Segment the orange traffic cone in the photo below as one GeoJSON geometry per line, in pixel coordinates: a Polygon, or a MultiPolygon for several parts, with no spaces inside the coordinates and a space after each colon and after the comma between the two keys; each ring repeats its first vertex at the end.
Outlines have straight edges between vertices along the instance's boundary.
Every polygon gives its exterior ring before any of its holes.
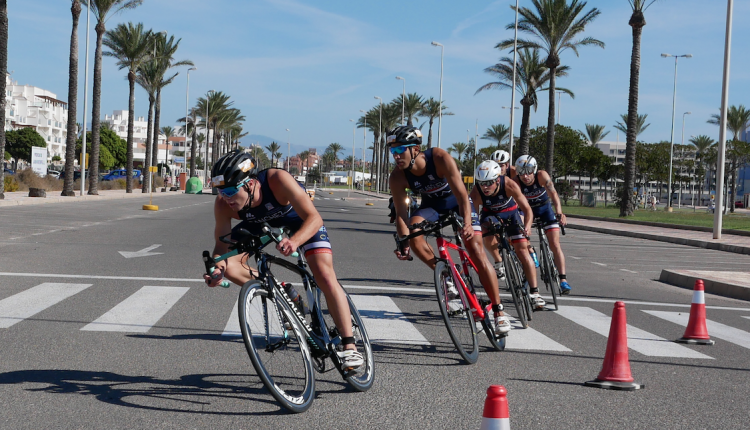
{"type": "Polygon", "coordinates": [[[507,398],[507,391],[503,386],[497,385],[491,385],[487,391],[487,395],[484,406],[482,422],[480,430],[510,430],[509,417],[509,412],[507,398]]]}
{"type": "Polygon", "coordinates": [[[635,383],[631,373],[628,354],[627,337],[627,328],[625,306],[624,302],[618,301],[614,306],[607,346],[602,369],[597,378],[592,381],[585,382],[584,385],[598,388],[630,391],[638,389],[645,388],[643,384],[635,383]]]}
{"type": "Polygon", "coordinates": [[[706,321],[706,316],[704,292],[704,284],[703,280],[698,279],[695,283],[693,296],[688,324],[683,337],[674,342],[691,344],[712,345],[715,343],[710,337],[707,330],[706,321]]]}

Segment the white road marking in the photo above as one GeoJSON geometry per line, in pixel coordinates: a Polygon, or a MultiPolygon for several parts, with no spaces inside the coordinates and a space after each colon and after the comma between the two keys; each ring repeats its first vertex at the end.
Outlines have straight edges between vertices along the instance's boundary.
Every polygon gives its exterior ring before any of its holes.
{"type": "Polygon", "coordinates": [[[235,336],[233,337],[241,336],[241,330],[239,322],[238,313],[238,299],[234,305],[230,316],[223,331],[222,336],[235,336]]]}
{"type": "Polygon", "coordinates": [[[187,292],[189,288],[183,287],[145,286],[93,322],[85,326],[80,330],[89,331],[111,331],[145,333],[164,316],[175,303],[187,292]]]}
{"type": "Polygon", "coordinates": [[[638,272],[626,269],[621,269],[619,270],[624,271],[630,273],[637,274],[638,272]]]}
{"type": "Polygon", "coordinates": [[[511,316],[510,318],[513,328],[509,333],[506,345],[506,349],[513,350],[538,350],[559,351],[570,352],[570,349],[546,336],[538,331],[530,327],[523,329],[519,320],[511,316]]]}
{"type": "Polygon", "coordinates": [[[592,264],[593,264],[605,267],[607,266],[607,264],[596,262],[592,262],[592,264]]]}
{"type": "Polygon", "coordinates": [[[570,256],[570,258],[572,258],[576,260],[578,260],[582,259],[582,257],[570,256]]]}
{"type": "Polygon", "coordinates": [[[391,298],[383,296],[351,295],[352,300],[359,311],[371,341],[375,343],[398,343],[426,345],[431,344],[427,340],[406,317],[391,298]]]}
{"type": "MultiPolygon", "coordinates": [[[[628,347],[646,356],[663,357],[690,358],[713,359],[713,358],[640,329],[627,324],[628,347]]],[[[576,323],[605,337],[609,336],[611,317],[588,307],[561,306],[556,313],[576,323]]]]}
{"type": "MultiPolygon", "coordinates": [[[[709,336],[712,338],[718,338],[730,342],[748,349],[750,349],[750,333],[742,330],[707,319],[706,324],[709,336]]],[[[689,312],[684,312],[681,313],[675,312],[655,311],[643,310],[644,312],[679,325],[686,327],[689,319],[689,312]]]]}
{"type": "Polygon", "coordinates": [[[76,294],[91,286],[92,284],[44,283],[4,299],[0,301],[0,328],[8,328],[24,319],[32,316],[63,300],[76,294]]]}

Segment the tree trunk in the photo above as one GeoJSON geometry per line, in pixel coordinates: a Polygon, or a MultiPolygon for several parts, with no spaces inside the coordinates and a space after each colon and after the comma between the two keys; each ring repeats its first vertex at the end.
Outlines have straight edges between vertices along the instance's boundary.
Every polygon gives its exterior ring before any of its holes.
{"type": "MultiPolygon", "coordinates": [[[[152,165],[158,167],[159,162],[158,158],[159,154],[160,118],[160,109],[161,93],[161,89],[156,89],[156,96],[154,108],[153,139],[152,161],[152,165]]],[[[155,184],[152,180],[152,189],[155,189],[155,184]]],[[[157,172],[161,177],[161,171],[157,168],[157,172]]]]}
{"type": "Polygon", "coordinates": [[[146,150],[144,159],[142,191],[143,193],[147,193],[150,191],[148,187],[152,174],[150,170],[151,162],[151,157],[153,145],[152,139],[153,135],[152,131],[153,119],[153,112],[155,99],[153,95],[149,95],[149,106],[147,124],[146,150]]]}
{"type": "Polygon", "coordinates": [[[127,146],[126,177],[126,193],[133,193],[133,150],[134,128],[135,102],[135,83],[136,75],[134,71],[130,70],[128,74],[129,88],[129,114],[128,121],[127,138],[126,142],[127,146]]]}
{"type": "MultiPolygon", "coordinates": [[[[99,167],[100,145],[100,130],[101,126],[100,121],[102,70],[102,42],[106,29],[103,21],[98,23],[95,28],[97,36],[94,64],[94,76],[92,106],[92,128],[91,151],[89,166],[89,190],[87,194],[92,195],[98,195],[99,167]]],[[[82,148],[84,152],[86,148],[82,148]]]]}
{"type": "Polygon", "coordinates": [[[432,148],[432,128],[434,121],[434,117],[431,116],[429,119],[429,124],[428,143],[428,149],[431,148],[432,148]]]}
{"type": "Polygon", "coordinates": [[[736,184],[736,178],[738,171],[738,161],[733,160],[731,172],[731,197],[729,201],[729,209],[731,213],[735,213],[735,203],[737,195],[736,184]]]}
{"type": "Polygon", "coordinates": [[[72,19],[73,21],[70,46],[69,67],[68,115],[66,142],[65,173],[62,196],[76,196],[73,189],[74,183],[74,168],[76,133],[77,99],[78,63],[78,21],[82,10],[80,0],[73,0],[71,8],[72,19]]]}
{"type": "Polygon", "coordinates": [[[624,171],[624,181],[621,199],[620,212],[620,217],[632,216],[634,211],[632,200],[629,197],[634,185],[636,148],[638,112],[639,78],[640,66],[640,49],[642,28],[646,24],[642,11],[635,11],[631,17],[629,24],[632,28],[632,46],[630,70],[630,81],[628,107],[628,115],[626,139],[626,155],[624,171]]]}
{"type": "Polygon", "coordinates": [[[547,61],[549,69],[550,76],[549,85],[549,105],[547,131],[546,166],[546,170],[550,177],[554,177],[554,149],[555,127],[555,106],[556,70],[559,63],[559,59],[556,61],[548,59],[547,61]]]}
{"type": "MultiPolygon", "coordinates": [[[[525,103],[522,99],[521,104],[523,107],[522,114],[522,118],[519,142],[519,148],[518,155],[528,155],[529,151],[529,134],[530,122],[531,104],[525,103]]],[[[513,163],[513,160],[510,162],[513,163]]]]}

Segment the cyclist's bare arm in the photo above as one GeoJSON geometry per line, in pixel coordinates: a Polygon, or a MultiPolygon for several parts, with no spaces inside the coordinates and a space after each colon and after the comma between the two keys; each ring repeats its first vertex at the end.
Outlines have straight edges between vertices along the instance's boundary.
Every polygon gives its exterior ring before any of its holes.
{"type": "Polygon", "coordinates": [[[473,229],[471,223],[471,209],[468,194],[462,181],[461,174],[455,161],[452,156],[445,151],[439,148],[433,148],[433,158],[436,168],[436,172],[438,176],[446,179],[458,203],[460,211],[464,221],[463,235],[465,239],[472,237],[473,233],[473,229]]]}
{"type": "MultiPolygon", "coordinates": [[[[225,203],[221,196],[217,196],[214,205],[215,231],[214,229],[215,244],[213,251],[213,257],[217,257],[228,252],[229,245],[219,240],[220,237],[231,233],[232,229],[231,220],[237,217],[233,210],[225,203]]],[[[225,262],[218,263],[225,266],[225,262]]]]}
{"type": "Polygon", "coordinates": [[[389,182],[392,194],[394,208],[396,212],[396,216],[395,225],[399,236],[402,237],[409,235],[409,228],[408,230],[409,220],[407,219],[408,213],[408,208],[406,202],[407,195],[406,192],[406,188],[408,188],[408,182],[402,170],[396,168],[391,174],[389,178],[389,182]]]}
{"type": "Polygon", "coordinates": [[[559,215],[560,221],[564,226],[566,223],[565,217],[562,211],[561,202],[558,194],[554,186],[554,184],[549,175],[546,171],[540,170],[538,173],[539,184],[543,184],[552,202],[553,208],[556,215],[559,215]]]}
{"type": "Polygon", "coordinates": [[[303,224],[300,227],[291,237],[282,239],[281,243],[277,244],[277,249],[286,256],[291,255],[300,245],[304,243],[320,230],[323,225],[322,218],[314,206],[308,195],[293,177],[287,171],[274,169],[269,171],[267,178],[270,188],[279,204],[284,205],[291,204],[294,209],[303,220],[303,224]]]}
{"type": "Polygon", "coordinates": [[[474,208],[477,213],[479,213],[480,207],[479,207],[482,200],[476,185],[472,188],[472,189],[469,196],[473,204],[474,208]]]}
{"type": "Polygon", "coordinates": [[[526,198],[523,194],[520,187],[517,182],[514,180],[505,182],[506,193],[509,197],[513,197],[519,208],[524,214],[523,220],[524,224],[524,229],[526,236],[530,236],[531,228],[533,220],[533,212],[526,198]]]}

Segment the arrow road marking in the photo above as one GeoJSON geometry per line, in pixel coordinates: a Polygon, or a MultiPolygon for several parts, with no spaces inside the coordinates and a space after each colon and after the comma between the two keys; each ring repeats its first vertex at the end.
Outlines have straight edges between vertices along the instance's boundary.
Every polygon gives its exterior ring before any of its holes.
{"type": "Polygon", "coordinates": [[[118,251],[123,257],[128,258],[132,258],[150,256],[164,254],[160,252],[149,252],[161,246],[161,244],[155,244],[148,247],[138,251],[133,252],[125,251],[118,251]]]}

